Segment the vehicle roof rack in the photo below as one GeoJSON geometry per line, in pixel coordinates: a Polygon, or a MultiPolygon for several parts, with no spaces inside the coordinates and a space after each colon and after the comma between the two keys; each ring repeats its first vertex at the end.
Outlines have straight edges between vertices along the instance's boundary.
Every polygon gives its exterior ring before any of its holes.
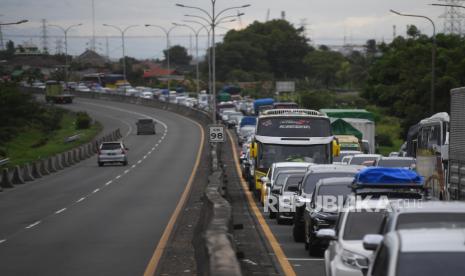
{"type": "Polygon", "coordinates": [[[262,115],[282,115],[291,114],[295,115],[297,114],[304,115],[323,116],[325,116],[323,114],[318,111],[314,110],[304,109],[272,109],[264,111],[263,111],[262,115]]]}

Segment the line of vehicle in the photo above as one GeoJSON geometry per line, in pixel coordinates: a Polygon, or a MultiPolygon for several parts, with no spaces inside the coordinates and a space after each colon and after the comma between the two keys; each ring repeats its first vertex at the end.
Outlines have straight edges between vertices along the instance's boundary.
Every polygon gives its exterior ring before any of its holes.
{"type": "Polygon", "coordinates": [[[295,276],[296,274],[280,245],[257,206],[254,200],[252,193],[248,189],[247,183],[242,179],[241,174],[241,170],[239,164],[239,160],[235,146],[235,144],[231,134],[229,130],[226,130],[228,136],[231,144],[231,148],[233,153],[233,157],[236,168],[237,173],[239,177],[241,185],[245,194],[250,208],[252,212],[258,221],[264,234],[270,245],[285,275],[291,276],[295,276]]]}

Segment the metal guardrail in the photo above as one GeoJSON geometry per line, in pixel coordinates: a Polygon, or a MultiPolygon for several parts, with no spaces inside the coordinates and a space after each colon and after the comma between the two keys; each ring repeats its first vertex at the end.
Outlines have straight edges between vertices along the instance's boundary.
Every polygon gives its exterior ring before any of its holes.
{"type": "Polygon", "coordinates": [[[10,160],[9,158],[4,158],[6,159],[0,159],[0,166],[2,166],[8,164],[10,160]]]}

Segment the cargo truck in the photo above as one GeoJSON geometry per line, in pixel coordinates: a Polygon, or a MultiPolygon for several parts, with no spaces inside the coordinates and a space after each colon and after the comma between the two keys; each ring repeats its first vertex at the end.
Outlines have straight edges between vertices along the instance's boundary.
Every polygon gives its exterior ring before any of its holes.
{"type": "Polygon", "coordinates": [[[264,98],[260,99],[256,99],[254,102],[254,112],[255,116],[258,116],[262,111],[273,109],[274,99],[270,98],[264,98]]]}
{"type": "Polygon", "coordinates": [[[51,80],[46,82],[45,99],[47,103],[51,102],[56,104],[60,103],[64,104],[68,103],[72,103],[74,97],[73,95],[66,92],[63,87],[59,82],[51,80]]]}
{"type": "MultiPolygon", "coordinates": [[[[370,112],[363,109],[322,109],[319,111],[326,115],[330,118],[332,123],[340,118],[357,130],[362,133],[362,148],[364,149],[368,146],[367,150],[364,150],[365,153],[375,153],[375,124],[374,115],[370,112]]],[[[336,133],[339,135],[355,135],[351,132],[349,133],[336,133]]]]}
{"type": "Polygon", "coordinates": [[[448,182],[448,186],[449,198],[452,200],[465,200],[465,115],[464,111],[465,101],[465,87],[452,89],[451,94],[450,126],[449,139],[448,182]]]}

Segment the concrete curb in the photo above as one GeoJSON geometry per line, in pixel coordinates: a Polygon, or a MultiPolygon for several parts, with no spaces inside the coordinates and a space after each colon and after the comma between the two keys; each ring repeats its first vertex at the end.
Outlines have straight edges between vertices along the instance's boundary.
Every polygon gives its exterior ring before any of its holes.
{"type": "Polygon", "coordinates": [[[67,152],[67,163],[68,167],[73,165],[75,164],[73,155],[73,151],[71,150],[67,152]]]}
{"type": "Polygon", "coordinates": [[[15,166],[13,170],[13,175],[11,181],[12,183],[16,185],[20,184],[24,184],[25,182],[22,176],[20,167],[19,166],[15,166]]]}
{"type": "Polygon", "coordinates": [[[79,149],[76,148],[72,150],[73,162],[75,164],[79,163],[81,161],[79,157],[79,149]]]}
{"type": "Polygon", "coordinates": [[[2,170],[1,187],[4,188],[13,188],[14,186],[10,179],[9,170],[5,168],[5,169],[2,170]]]}

